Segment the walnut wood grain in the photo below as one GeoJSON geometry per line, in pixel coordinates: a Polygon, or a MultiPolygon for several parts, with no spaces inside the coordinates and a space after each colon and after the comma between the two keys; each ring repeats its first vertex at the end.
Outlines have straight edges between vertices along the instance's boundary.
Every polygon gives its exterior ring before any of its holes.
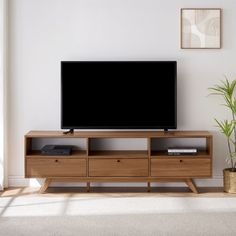
{"type": "Polygon", "coordinates": [[[90,158],[89,161],[89,176],[92,177],[110,176],[111,177],[117,176],[118,177],[125,176],[123,177],[140,176],[148,176],[148,159],[130,159],[126,158],[126,159],[113,158],[107,159],[103,158],[97,159],[90,158]]]}
{"type": "Polygon", "coordinates": [[[159,137],[172,138],[177,137],[182,138],[187,137],[185,138],[208,137],[212,135],[207,131],[170,131],[166,132],[162,131],[76,131],[72,134],[65,134],[64,135],[62,131],[30,131],[24,136],[34,138],[32,137],[39,138],[150,138],[159,137]]]}
{"type": "Polygon", "coordinates": [[[152,159],[151,162],[151,176],[160,177],[209,177],[211,176],[210,165],[210,159],[202,159],[198,158],[194,159],[194,158],[190,159],[178,158],[168,158],[166,159],[152,159]]]}
{"type": "Polygon", "coordinates": [[[60,177],[85,176],[86,178],[86,159],[75,159],[59,158],[55,158],[49,157],[51,158],[27,158],[26,163],[26,175],[30,177],[60,177]]]}

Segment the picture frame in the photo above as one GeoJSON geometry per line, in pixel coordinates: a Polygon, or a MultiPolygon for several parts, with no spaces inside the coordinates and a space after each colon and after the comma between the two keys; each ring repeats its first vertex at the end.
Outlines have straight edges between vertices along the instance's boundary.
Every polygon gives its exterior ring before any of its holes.
{"type": "Polygon", "coordinates": [[[221,31],[222,25],[221,21],[222,21],[222,8],[181,8],[180,19],[180,45],[181,49],[220,49],[222,46],[221,31]]]}

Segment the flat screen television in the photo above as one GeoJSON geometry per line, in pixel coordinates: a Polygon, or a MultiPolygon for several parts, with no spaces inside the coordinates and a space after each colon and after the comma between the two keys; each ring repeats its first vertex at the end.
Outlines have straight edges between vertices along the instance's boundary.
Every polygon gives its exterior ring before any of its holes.
{"type": "Polygon", "coordinates": [[[61,61],[61,128],[64,129],[165,129],[177,129],[177,65],[176,61],[61,61]]]}

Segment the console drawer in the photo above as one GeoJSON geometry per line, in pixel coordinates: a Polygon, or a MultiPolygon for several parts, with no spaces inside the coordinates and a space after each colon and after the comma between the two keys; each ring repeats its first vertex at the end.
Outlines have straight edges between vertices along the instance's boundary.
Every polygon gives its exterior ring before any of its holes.
{"type": "Polygon", "coordinates": [[[139,176],[143,177],[144,176],[148,176],[148,159],[142,159],[114,158],[90,158],[89,161],[89,176],[94,177],[129,177],[139,176]]]}
{"type": "Polygon", "coordinates": [[[26,163],[26,176],[29,177],[67,177],[86,176],[86,159],[79,159],[57,158],[53,158],[49,157],[51,158],[27,158],[26,163]]]}
{"type": "Polygon", "coordinates": [[[211,163],[210,159],[195,159],[173,158],[169,158],[167,159],[152,159],[151,162],[151,176],[156,177],[210,177],[211,175],[211,163]]]}

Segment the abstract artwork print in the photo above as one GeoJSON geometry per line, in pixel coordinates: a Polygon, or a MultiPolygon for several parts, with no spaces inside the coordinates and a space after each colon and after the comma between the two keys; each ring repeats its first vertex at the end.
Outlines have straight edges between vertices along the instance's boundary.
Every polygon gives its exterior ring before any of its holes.
{"type": "Polygon", "coordinates": [[[187,8],[183,8],[181,11],[181,49],[214,49],[221,48],[221,9],[217,8],[197,8],[193,9],[187,8]]]}

